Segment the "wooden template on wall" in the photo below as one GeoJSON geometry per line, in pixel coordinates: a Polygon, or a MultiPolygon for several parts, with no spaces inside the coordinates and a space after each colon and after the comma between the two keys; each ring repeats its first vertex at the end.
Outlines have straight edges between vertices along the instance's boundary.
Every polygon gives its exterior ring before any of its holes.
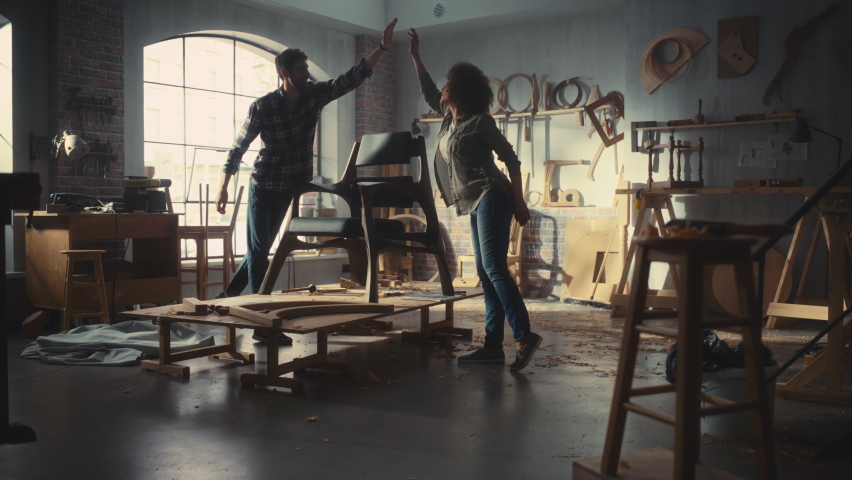
{"type": "Polygon", "coordinates": [[[748,72],[756,62],[758,51],[758,39],[757,32],[758,20],[757,16],[744,17],[719,20],[717,24],[717,78],[731,78],[741,76],[748,72]]]}
{"type": "Polygon", "coordinates": [[[702,48],[709,42],[706,36],[693,29],[687,28],[673,28],[662,33],[651,41],[642,56],[642,61],[639,68],[641,81],[646,92],[650,94],[661,85],[679,69],[683,66],[702,48]],[[658,78],[649,68],[647,60],[656,54],[656,49],[664,43],[673,41],[673,39],[677,39],[690,48],[678,48],[676,56],[671,62],[658,64],[659,73],[663,78],[658,78]]]}

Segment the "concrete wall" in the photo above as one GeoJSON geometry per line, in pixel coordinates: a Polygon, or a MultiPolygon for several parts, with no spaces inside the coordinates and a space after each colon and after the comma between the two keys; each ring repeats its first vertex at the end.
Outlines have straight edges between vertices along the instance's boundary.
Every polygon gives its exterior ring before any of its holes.
{"type": "MultiPolygon", "coordinates": [[[[690,2],[671,0],[633,1],[627,3],[625,14],[625,98],[628,121],[664,120],[690,118],[697,112],[698,99],[703,99],[703,112],[707,120],[731,120],[738,114],[782,112],[800,108],[803,115],[825,130],[848,138],[852,121],[848,113],[852,103],[852,92],[844,85],[827,52],[827,47],[849,37],[850,8],[846,5],[819,24],[803,45],[796,64],[784,78],[767,107],[761,102],[766,88],[785,58],[784,40],[793,28],[817,15],[829,6],[838,2],[829,0],[795,1],[744,0],[740,1],[695,0],[690,2]],[[637,72],[644,52],[650,41],[665,30],[675,27],[690,27],[709,37],[710,43],[695,56],[689,73],[678,83],[662,86],[650,95],[643,89],[637,72]],[[722,19],[758,15],[758,53],[756,66],[744,76],[731,79],[716,79],[717,20],[722,19]]],[[[790,134],[793,124],[780,124],[706,129],[682,132],[674,138],[693,141],[702,135],[705,142],[705,183],[712,187],[730,187],[736,178],[803,177],[805,186],[819,186],[836,167],[837,142],[817,132],[813,132],[813,140],[808,146],[809,160],[797,162],[778,162],[776,168],[737,167],[740,141],[764,140],[771,134],[790,134]]],[[[675,209],[678,216],[729,220],[739,222],[783,222],[804,199],[796,195],[727,195],[723,196],[675,196],[675,209]]],[[[647,156],[630,152],[626,162],[628,180],[645,182],[647,156]]],[[[814,288],[818,290],[824,285],[824,264],[817,262],[818,269],[812,276],[814,288]]],[[[655,173],[655,179],[665,180],[666,158],[655,173]]],[[[787,253],[788,237],[779,246],[780,252],[787,253]]],[[[843,153],[843,159],[849,158],[848,146],[843,153]]],[[[804,259],[802,254],[799,259],[799,272],[804,259]]]]}
{"type": "MultiPolygon", "coordinates": [[[[126,100],[126,171],[129,176],[143,174],[143,81],[143,47],[176,35],[202,31],[249,33],[269,40],[274,45],[299,48],[305,51],[316,68],[311,68],[313,76],[322,79],[341,74],[354,64],[355,41],[353,36],[299,22],[283,17],[219,0],[191,0],[185,1],[152,0],[143,2],[126,2],[125,48],[126,100]]],[[[355,95],[347,95],[326,107],[323,114],[321,153],[322,175],[331,178],[339,176],[338,159],[345,159],[340,164],[341,170],[354,140],[355,95]]]]}
{"type": "MultiPolygon", "coordinates": [[[[421,42],[421,58],[439,88],[445,83],[445,75],[450,66],[458,60],[467,60],[482,68],[487,76],[502,80],[515,73],[536,74],[539,83],[545,81],[554,86],[563,80],[579,76],[586,95],[591,85],[598,84],[603,95],[612,90],[623,92],[625,88],[625,57],[624,17],[620,11],[587,16],[560,18],[534,24],[423,38],[421,42]]],[[[588,166],[561,167],[555,176],[559,189],[579,189],[585,209],[534,207],[533,218],[526,231],[524,278],[526,293],[532,296],[558,295],[562,260],[561,251],[566,220],[615,217],[611,207],[618,169],[629,151],[626,141],[604,151],[594,173],[594,181],[586,180],[588,166]]],[[[533,143],[524,141],[522,122],[511,120],[507,137],[512,142],[525,170],[531,172],[530,190],[544,191],[544,160],[590,160],[601,141],[595,134],[590,140],[586,134],[591,125],[587,119],[585,127],[578,126],[573,115],[537,117],[532,132],[533,143]]],[[[419,85],[410,56],[404,54],[408,41],[400,41],[397,65],[397,129],[410,130],[412,120],[429,111],[419,91],[419,85]]],[[[467,217],[456,217],[453,209],[439,209],[447,234],[451,256],[470,253],[467,217]]],[[[513,110],[523,109],[529,98],[532,87],[522,78],[515,78],[508,86],[509,103],[513,110]]],[[[434,154],[438,123],[420,124],[431,158],[434,154]]],[[[574,90],[566,90],[566,97],[573,101],[574,90]]]]}
{"type": "MultiPolygon", "coordinates": [[[[845,7],[822,22],[805,42],[796,65],[783,79],[769,106],[762,105],[763,93],[785,57],[783,42],[791,30],[837,1],[817,0],[807,2],[758,0],[728,1],[627,0],[624,12],[555,19],[530,25],[424,38],[421,47],[423,60],[439,87],[448,68],[455,60],[466,59],[480,66],[488,76],[500,79],[514,73],[536,73],[539,79],[555,82],[579,75],[586,85],[598,83],[603,93],[615,89],[625,94],[626,120],[619,128],[630,138],[629,122],[692,118],[701,99],[706,120],[731,120],[738,114],[802,109],[801,113],[816,125],[838,135],[849,133],[852,120],[847,114],[852,98],[825,49],[849,36],[849,10],[845,7]],[[643,54],[650,41],[665,30],[677,27],[694,28],[709,38],[710,43],[696,54],[687,76],[675,84],[663,85],[650,96],[642,87],[638,73],[643,54]],[[718,19],[759,15],[758,64],[742,78],[716,79],[716,32],[718,19]]],[[[707,187],[731,187],[737,178],[804,177],[804,185],[817,186],[836,168],[837,142],[814,131],[807,161],[778,163],[777,168],[748,168],[736,166],[741,141],[766,140],[769,135],[791,133],[792,124],[705,129],[680,132],[675,138],[694,143],[701,135],[706,143],[704,175],[707,187]]],[[[797,195],[675,196],[675,209],[678,216],[756,223],[784,221],[804,199],[797,195]]],[[[524,169],[533,171],[530,189],[542,191],[544,159],[590,159],[599,142],[587,139],[571,118],[538,119],[535,129],[535,160],[531,159],[530,144],[523,142],[516,126],[509,129],[509,137],[522,159],[524,169]]],[[[641,187],[647,179],[647,156],[629,151],[629,140],[605,151],[596,169],[594,183],[585,179],[586,167],[563,167],[559,187],[580,189],[584,206],[597,206],[599,215],[611,204],[618,168],[624,166],[626,179],[641,187]]],[[[397,129],[410,129],[410,121],[429,109],[421,99],[411,62],[401,55],[398,64],[397,129]]],[[[552,220],[562,229],[574,210],[582,219],[590,209],[535,209],[533,223],[552,220]]],[[[551,261],[529,254],[543,274],[562,263],[558,250],[551,261]]],[[[512,83],[509,99],[527,97],[529,89],[520,78],[512,83]]],[[[654,163],[655,180],[667,179],[667,157],[654,163]]],[[[432,124],[422,130],[433,153],[437,126],[432,124]]],[[[824,268],[816,270],[812,289],[821,290],[824,268]]],[[[466,236],[449,234],[452,244],[464,247],[466,236]]],[[[780,242],[778,249],[786,254],[789,237],[780,242]]],[[[665,274],[657,274],[654,283],[662,283],[665,274]]],[[[557,231],[553,245],[561,246],[557,231]]],[[[799,272],[803,263],[801,256],[796,267],[799,272]]]]}

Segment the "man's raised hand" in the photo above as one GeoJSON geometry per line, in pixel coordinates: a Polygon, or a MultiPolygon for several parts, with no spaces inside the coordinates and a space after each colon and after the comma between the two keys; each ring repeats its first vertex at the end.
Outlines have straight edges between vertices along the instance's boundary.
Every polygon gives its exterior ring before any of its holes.
{"type": "Polygon", "coordinates": [[[382,37],[380,45],[383,49],[387,49],[392,46],[394,30],[396,23],[397,25],[398,19],[394,18],[387,26],[384,31],[382,37]]]}

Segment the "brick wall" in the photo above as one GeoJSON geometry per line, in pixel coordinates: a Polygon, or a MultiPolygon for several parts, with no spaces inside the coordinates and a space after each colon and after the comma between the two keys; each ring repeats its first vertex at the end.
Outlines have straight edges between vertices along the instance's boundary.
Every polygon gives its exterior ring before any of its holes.
{"type": "MultiPolygon", "coordinates": [[[[381,60],[374,70],[372,77],[368,79],[355,90],[356,102],[356,141],[360,141],[361,137],[367,133],[384,133],[394,131],[396,123],[395,108],[396,89],[395,74],[396,46],[392,46],[383,56],[381,60]]],[[[356,60],[366,57],[378,46],[380,41],[379,37],[359,34],[356,38],[356,60]]]]}
{"type": "MultiPolygon", "coordinates": [[[[531,219],[524,230],[522,246],[523,251],[522,268],[523,295],[532,298],[543,298],[549,295],[561,296],[563,249],[565,238],[565,225],[568,220],[617,220],[617,212],[615,207],[587,207],[567,208],[541,207],[530,209],[531,219]]],[[[457,255],[472,255],[469,216],[457,217],[454,208],[438,207],[439,220],[442,224],[449,260],[451,273],[457,277],[457,255]]],[[[434,257],[426,255],[416,255],[413,264],[414,280],[429,280],[437,270],[434,257]]],[[[472,265],[465,264],[465,276],[476,278],[476,274],[472,265]]]]}
{"type": "Polygon", "coordinates": [[[71,192],[105,196],[118,196],[122,194],[121,182],[124,170],[124,0],[57,0],[52,2],[50,15],[49,104],[50,131],[58,132],[69,130],[73,134],[81,135],[92,147],[92,153],[81,159],[70,161],[62,151],[58,161],[52,162],[49,173],[49,193],[71,192]]]}

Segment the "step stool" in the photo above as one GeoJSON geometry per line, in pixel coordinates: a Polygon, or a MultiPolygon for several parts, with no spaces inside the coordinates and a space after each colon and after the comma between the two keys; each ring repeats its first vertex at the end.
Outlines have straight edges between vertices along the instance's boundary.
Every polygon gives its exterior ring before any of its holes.
{"type": "Polygon", "coordinates": [[[758,353],[762,352],[760,310],[757,304],[751,257],[752,238],[723,237],[705,238],[682,238],[636,237],[636,260],[623,333],[623,339],[603,456],[600,462],[600,472],[611,477],[617,474],[620,460],[627,412],[637,413],[676,427],[673,478],[687,480],[696,478],[700,446],[700,419],[704,416],[746,411],[751,413],[756,455],[758,478],[763,480],[776,478],[764,367],[758,353]],[[702,331],[707,329],[736,332],[742,335],[748,386],[748,402],[739,403],[702,393],[702,331]],[[677,380],[675,384],[632,388],[639,338],[642,333],[674,338],[678,341],[677,380]],[[738,287],[741,318],[703,319],[704,266],[733,263],[738,287]],[[646,311],[645,307],[650,267],[653,261],[666,262],[676,266],[680,283],[677,309],[646,311]],[[656,411],[631,402],[630,398],[661,393],[676,393],[676,413],[672,415],[656,411]],[[677,329],[645,325],[644,320],[677,318],[677,329]],[[701,402],[711,405],[702,408],[701,402]]]}
{"type": "Polygon", "coordinates": [[[66,255],[66,269],[65,290],[62,309],[60,331],[65,331],[71,328],[71,318],[83,316],[94,317],[100,317],[103,324],[110,324],[110,320],[101,257],[107,250],[63,250],[59,253],[66,255]],[[92,261],[94,271],[90,274],[75,274],[75,268],[76,262],[92,261]],[[81,295],[77,292],[89,290],[89,295],[81,295]]]}

